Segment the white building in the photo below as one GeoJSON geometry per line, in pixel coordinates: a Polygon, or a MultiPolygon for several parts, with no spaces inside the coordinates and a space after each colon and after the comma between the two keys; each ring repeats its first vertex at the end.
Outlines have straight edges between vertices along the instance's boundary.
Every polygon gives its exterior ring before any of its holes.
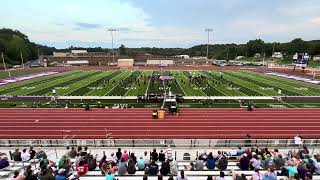
{"type": "Polygon", "coordinates": [[[53,56],[56,57],[66,57],[70,56],[70,53],[68,52],[53,52],[53,56]]]}
{"type": "Polygon", "coordinates": [[[273,52],[275,53],[271,56],[274,58],[277,58],[282,59],[283,58],[283,54],[280,52],[273,52]]]}
{"type": "Polygon", "coordinates": [[[134,64],[134,59],[118,59],[118,61],[117,65],[120,66],[133,66],[134,64]]]}
{"type": "Polygon", "coordinates": [[[87,50],[71,50],[72,55],[73,54],[77,54],[88,53],[87,50]]]}
{"type": "Polygon", "coordinates": [[[315,55],[314,57],[313,55],[313,60],[316,61],[320,61],[320,55],[315,55]]]}
{"type": "Polygon", "coordinates": [[[148,59],[147,61],[147,65],[154,66],[164,66],[173,65],[174,63],[174,61],[172,60],[165,60],[153,59],[155,60],[148,59]]]}
{"type": "Polygon", "coordinates": [[[89,65],[89,61],[87,60],[76,60],[72,61],[67,61],[67,64],[73,66],[78,66],[89,65]]]}
{"type": "Polygon", "coordinates": [[[176,57],[185,59],[189,59],[190,58],[189,55],[175,55],[177,56],[173,56],[176,57]]]}

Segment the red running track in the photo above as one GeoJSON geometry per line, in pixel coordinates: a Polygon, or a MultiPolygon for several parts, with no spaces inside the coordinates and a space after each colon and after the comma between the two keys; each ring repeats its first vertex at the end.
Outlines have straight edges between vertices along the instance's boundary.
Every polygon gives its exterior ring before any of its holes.
{"type": "Polygon", "coordinates": [[[106,138],[106,133],[112,133],[109,137],[116,139],[155,139],[172,138],[176,139],[189,138],[205,139],[210,138],[243,138],[246,134],[250,134],[254,138],[291,138],[299,134],[304,138],[320,138],[320,109],[259,109],[249,112],[244,109],[181,109],[179,116],[175,116],[167,115],[165,119],[152,119],[151,116],[152,109],[94,109],[87,111],[80,109],[16,109],[0,109],[0,139],[41,139],[72,138],[79,139],[106,138]]]}

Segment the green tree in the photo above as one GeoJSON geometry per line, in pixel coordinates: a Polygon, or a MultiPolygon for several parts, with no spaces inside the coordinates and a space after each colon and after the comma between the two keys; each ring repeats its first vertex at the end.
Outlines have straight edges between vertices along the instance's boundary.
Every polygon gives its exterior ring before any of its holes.
{"type": "Polygon", "coordinates": [[[263,53],[264,51],[265,45],[264,41],[260,40],[262,39],[257,39],[255,40],[251,40],[246,44],[247,48],[247,56],[251,57],[255,55],[253,54],[259,53],[263,53]]]}
{"type": "Polygon", "coordinates": [[[120,47],[119,46],[120,55],[127,55],[126,48],[122,43],[120,47]]]}

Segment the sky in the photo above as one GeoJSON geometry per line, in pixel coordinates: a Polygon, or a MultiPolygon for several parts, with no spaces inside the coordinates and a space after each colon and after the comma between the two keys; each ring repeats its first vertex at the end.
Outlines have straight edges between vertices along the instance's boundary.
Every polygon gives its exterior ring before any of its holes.
{"type": "Polygon", "coordinates": [[[208,28],[213,29],[209,40],[210,44],[233,43],[245,43],[250,40],[260,38],[267,42],[288,42],[295,38],[302,38],[306,40],[320,39],[320,5],[319,0],[3,0],[0,5],[0,27],[15,29],[25,33],[31,41],[42,44],[59,48],[74,46],[93,47],[111,47],[111,32],[106,31],[111,28],[118,30],[114,34],[114,47],[119,47],[122,43],[127,47],[177,47],[186,48],[207,43],[207,34],[203,29],[208,28]]]}

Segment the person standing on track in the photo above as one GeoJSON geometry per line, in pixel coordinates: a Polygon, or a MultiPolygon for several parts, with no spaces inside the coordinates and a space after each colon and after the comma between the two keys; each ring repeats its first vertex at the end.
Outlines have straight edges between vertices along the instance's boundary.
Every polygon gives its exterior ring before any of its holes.
{"type": "Polygon", "coordinates": [[[171,147],[170,146],[169,144],[165,152],[165,153],[167,157],[167,159],[169,159],[173,157],[173,151],[171,147]]]}

